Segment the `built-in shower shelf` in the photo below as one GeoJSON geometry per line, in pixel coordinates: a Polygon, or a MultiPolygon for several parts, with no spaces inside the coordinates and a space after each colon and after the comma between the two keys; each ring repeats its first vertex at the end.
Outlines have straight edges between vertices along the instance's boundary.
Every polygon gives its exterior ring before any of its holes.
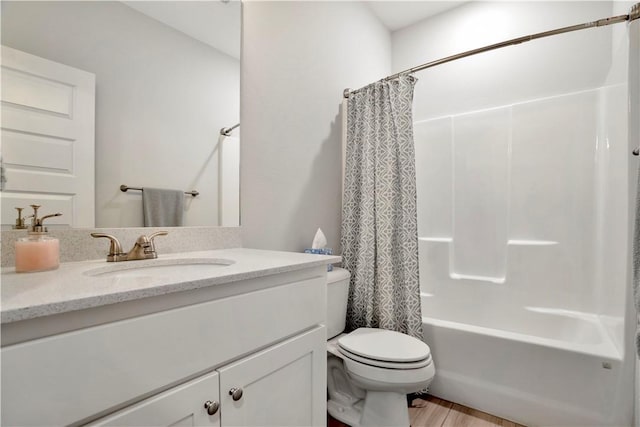
{"type": "Polygon", "coordinates": [[[445,236],[435,237],[429,237],[420,237],[418,241],[431,243],[435,243],[430,250],[444,250],[448,252],[448,269],[447,275],[453,280],[483,282],[487,283],[502,284],[506,283],[509,269],[507,265],[509,257],[509,248],[512,247],[511,251],[522,252],[527,246],[536,252],[541,250],[532,248],[539,247],[548,247],[560,244],[556,241],[529,239],[509,239],[503,244],[506,246],[503,256],[503,268],[495,268],[495,275],[481,273],[493,273],[481,268],[477,270],[477,274],[473,271],[465,271],[455,261],[455,243],[454,238],[445,236]],[[515,249],[517,247],[523,249],[515,249]]]}
{"type": "Polygon", "coordinates": [[[451,272],[449,275],[450,278],[456,280],[469,280],[487,282],[495,283],[500,284],[504,284],[506,279],[505,277],[493,277],[473,275],[459,274],[460,273],[451,272]]]}
{"type": "Polygon", "coordinates": [[[510,239],[512,240],[508,240],[507,244],[510,246],[545,246],[556,245],[559,243],[555,241],[539,240],[530,240],[510,239]]]}
{"type": "MultiPolygon", "coordinates": [[[[556,241],[542,240],[516,239],[511,239],[507,241],[507,246],[545,246],[556,245],[559,243],[556,241]]],[[[453,243],[453,237],[420,237],[419,240],[427,242],[453,243]]]]}

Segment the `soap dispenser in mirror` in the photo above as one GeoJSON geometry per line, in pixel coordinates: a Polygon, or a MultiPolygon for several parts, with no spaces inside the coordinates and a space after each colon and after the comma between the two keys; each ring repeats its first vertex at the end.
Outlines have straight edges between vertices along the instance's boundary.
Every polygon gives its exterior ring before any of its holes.
{"type": "Polygon", "coordinates": [[[27,227],[25,224],[25,219],[22,215],[22,212],[24,208],[19,207],[15,207],[15,209],[19,212],[15,221],[15,225],[12,226],[12,229],[27,229],[27,227]]]}
{"type": "Polygon", "coordinates": [[[59,240],[49,236],[47,228],[43,226],[43,221],[48,218],[59,216],[62,213],[50,214],[38,219],[38,210],[41,205],[31,205],[34,211],[31,217],[31,224],[28,228],[28,236],[23,238],[18,239],[15,243],[15,272],[33,272],[51,270],[55,269],[59,267],[59,240]]]}

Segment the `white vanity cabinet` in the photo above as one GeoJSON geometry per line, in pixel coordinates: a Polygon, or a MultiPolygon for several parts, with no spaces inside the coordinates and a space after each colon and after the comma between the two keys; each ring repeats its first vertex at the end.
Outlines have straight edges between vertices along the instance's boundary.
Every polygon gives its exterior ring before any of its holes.
{"type": "Polygon", "coordinates": [[[326,266],[316,266],[194,290],[7,324],[3,324],[1,425],[141,425],[286,426],[326,425],[326,331],[323,325],[326,312],[326,266]],[[220,406],[210,415],[205,403],[209,401],[220,406]],[[47,335],[33,336],[37,330],[47,331],[47,335]],[[51,334],[52,328],[68,329],[51,334]],[[236,388],[235,400],[228,392],[236,388]],[[5,331],[13,342],[5,342],[5,331]]]}
{"type": "Polygon", "coordinates": [[[218,369],[197,379],[171,389],[88,425],[93,426],[311,426],[325,423],[324,406],[325,390],[320,388],[317,382],[325,374],[322,359],[326,359],[326,348],[323,341],[326,335],[324,327],[317,328],[218,369]]]}

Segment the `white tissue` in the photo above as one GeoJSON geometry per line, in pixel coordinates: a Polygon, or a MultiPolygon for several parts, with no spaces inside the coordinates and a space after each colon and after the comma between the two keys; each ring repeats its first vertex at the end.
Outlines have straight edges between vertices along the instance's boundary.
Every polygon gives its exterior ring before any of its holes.
{"type": "Polygon", "coordinates": [[[320,249],[325,248],[327,242],[326,238],[324,234],[320,228],[318,228],[312,243],[312,249],[320,249]]]}

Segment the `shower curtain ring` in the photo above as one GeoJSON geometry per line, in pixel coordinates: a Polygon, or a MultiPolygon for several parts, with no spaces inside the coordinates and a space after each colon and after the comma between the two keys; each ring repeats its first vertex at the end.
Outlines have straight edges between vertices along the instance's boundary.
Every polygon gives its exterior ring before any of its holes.
{"type": "Polygon", "coordinates": [[[632,152],[633,155],[636,156],[640,155],[640,147],[635,149],[632,152]]]}

